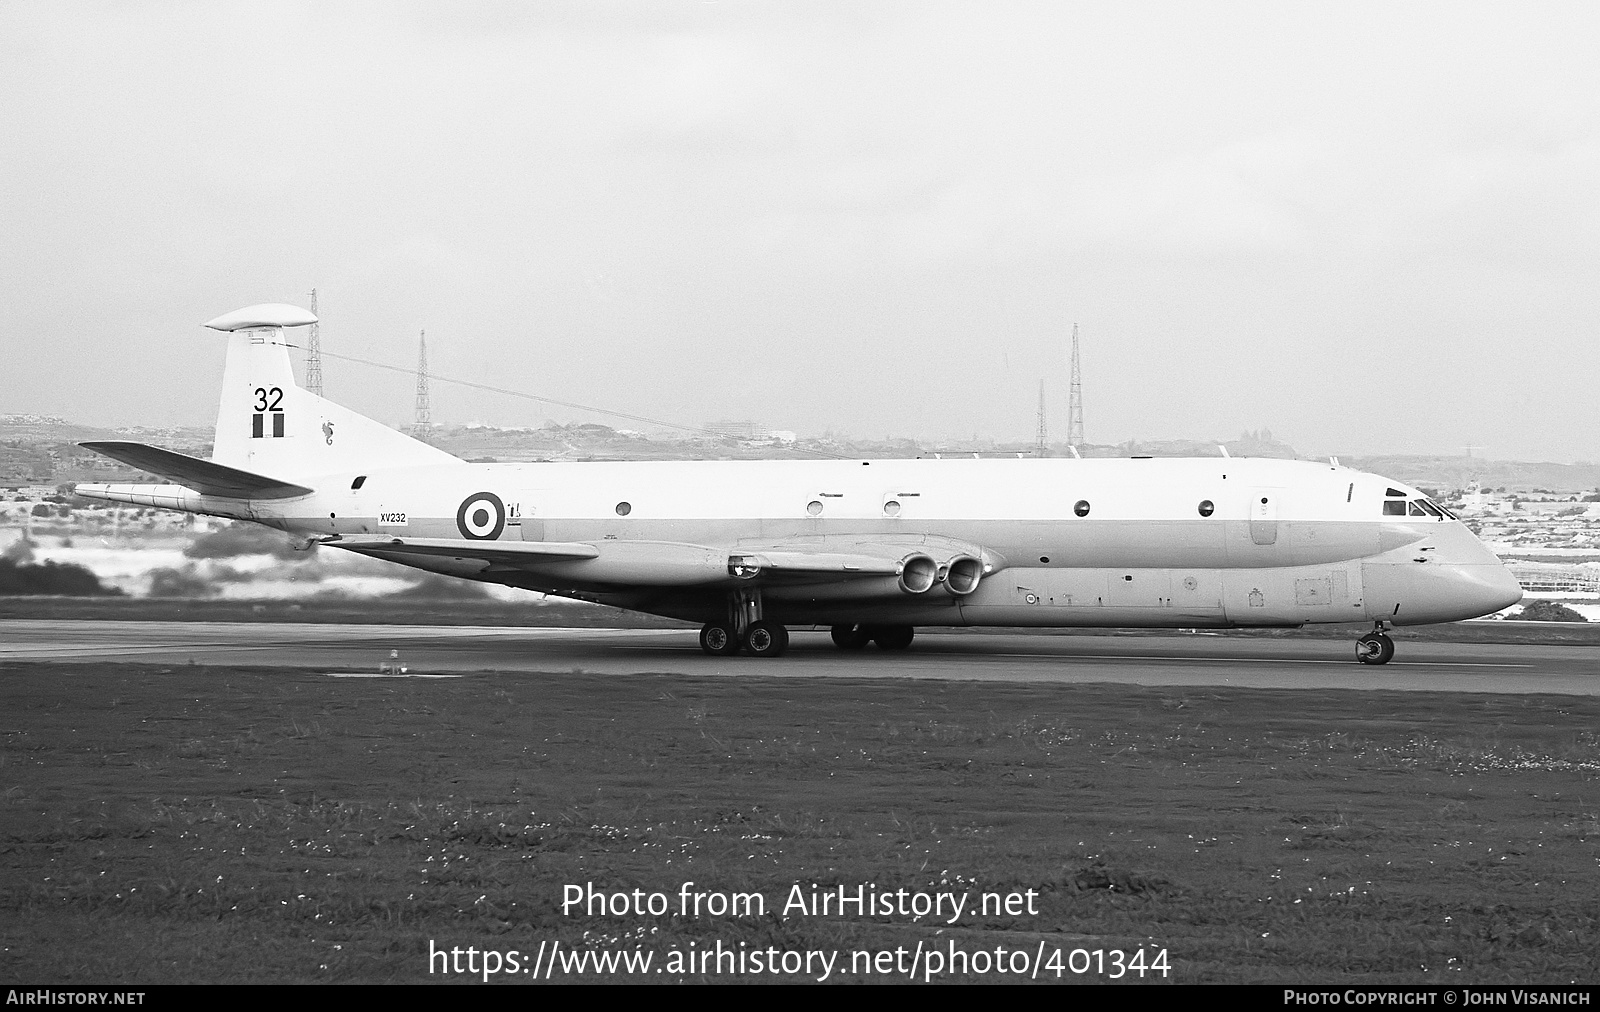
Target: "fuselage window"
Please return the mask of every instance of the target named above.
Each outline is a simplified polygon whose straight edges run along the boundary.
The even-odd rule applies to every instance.
[[[1390,500],[1383,503],[1383,515],[1388,516],[1406,516],[1406,502],[1402,500]]]
[[[1090,511],[1090,503],[1086,500],[1078,500],[1074,506],[1074,512],[1079,517],[1085,517],[1089,515]]]
[[[626,502],[619,502],[614,509],[618,516],[626,516],[630,513],[632,508],[630,503]]]
[[[1198,514],[1203,517],[1208,517],[1212,515],[1214,511],[1214,503],[1210,500],[1202,500],[1198,506]]]
[[[357,490],[361,489],[368,476],[362,475],[357,477],[352,481],[351,490]]]

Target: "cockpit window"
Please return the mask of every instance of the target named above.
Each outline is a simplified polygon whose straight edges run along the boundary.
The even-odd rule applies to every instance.
[[[1387,489],[1385,495],[1392,498],[1404,498],[1407,494],[1400,490],[1391,487]]]
[[[1383,516],[1432,517],[1439,520],[1455,520],[1459,519],[1455,514],[1431,499],[1408,500],[1399,498],[1390,498],[1383,503]],[[1390,488],[1388,492],[1395,496],[1401,494]]]

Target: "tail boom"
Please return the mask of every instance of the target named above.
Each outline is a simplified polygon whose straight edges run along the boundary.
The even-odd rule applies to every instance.
[[[74,493],[84,498],[244,520],[254,520],[258,517],[248,500],[236,499],[206,495],[181,485],[163,484],[132,484],[78,483]]]

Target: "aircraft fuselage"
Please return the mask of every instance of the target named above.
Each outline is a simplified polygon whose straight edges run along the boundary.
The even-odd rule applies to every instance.
[[[325,490],[304,498],[253,503],[248,517],[306,537],[378,537],[593,544],[597,557],[498,564],[477,559],[357,549],[418,568],[700,621],[722,612],[725,594],[748,580],[728,573],[728,555],[778,544],[826,552],[867,544],[954,555],[967,545],[986,565],[977,589],[959,597],[936,585],[923,593],[885,594],[882,579],[843,586],[801,582],[764,586],[767,613],[790,623],[856,621],[959,625],[1206,627],[1373,621],[1402,625],[1470,618],[1514,603],[1521,593],[1499,562],[1454,518],[1385,516],[1384,502],[1425,499],[1421,493],[1383,477],[1327,464],[1267,459],[1211,458],[612,462],[436,465],[327,476],[307,482]],[[478,505],[490,515],[477,527],[461,511],[487,492]]]

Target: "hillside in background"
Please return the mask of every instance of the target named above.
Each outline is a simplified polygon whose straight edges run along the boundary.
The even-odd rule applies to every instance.
[[[508,429],[483,426],[435,426],[426,440],[463,459],[476,461],[733,459],[904,458],[934,455],[1034,456],[1034,443],[973,440],[868,439],[844,436],[744,439],[701,433],[657,436],[591,423]],[[41,416],[0,415],[0,486],[50,486],[77,481],[150,481],[156,479],[79,447],[78,442],[99,439],[123,439],[147,442],[204,458],[211,454],[212,431],[201,427],[99,429]],[[1475,483],[1518,491],[1574,492],[1600,488],[1600,465],[1502,461],[1462,456],[1378,455],[1340,457],[1345,465],[1435,489],[1464,489]],[[1219,456],[1223,446],[1235,457],[1297,458],[1295,449],[1262,430],[1224,441],[1192,439],[1143,440],[1081,446],[1084,457],[1173,456]],[[1067,445],[1055,442],[1047,450],[1051,457],[1070,457]]]

